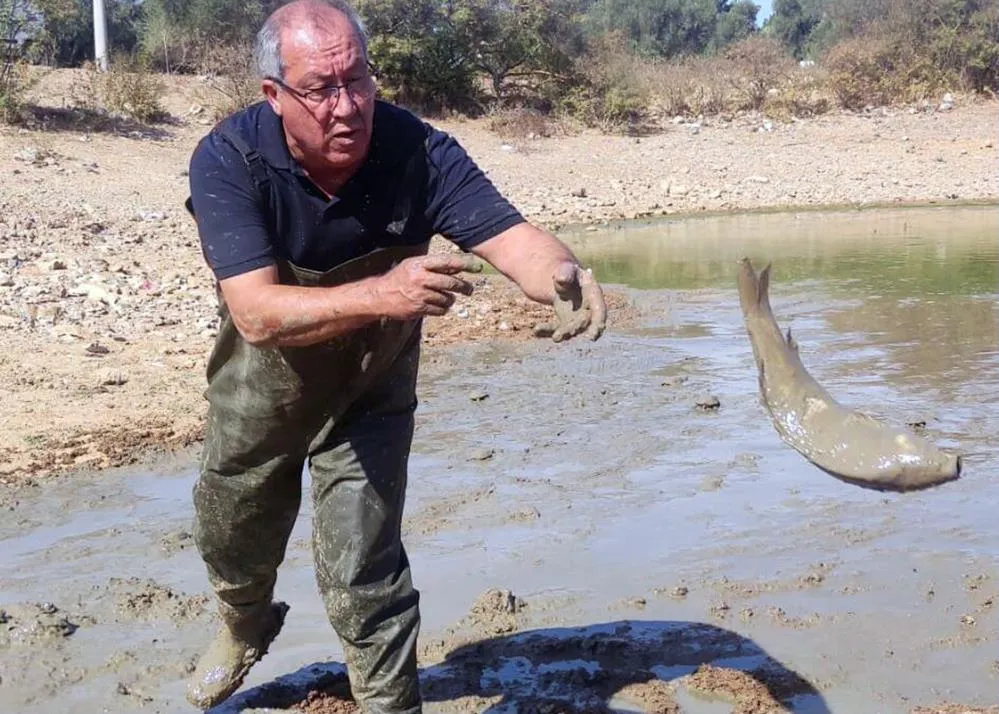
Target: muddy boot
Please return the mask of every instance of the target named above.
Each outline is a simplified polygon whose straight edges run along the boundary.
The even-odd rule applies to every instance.
[[[282,602],[273,602],[263,618],[231,625],[224,624],[206,652],[201,658],[194,672],[188,680],[187,699],[194,706],[203,710],[211,708],[223,701],[239,688],[251,667],[267,653],[269,645],[281,630],[289,606]]]

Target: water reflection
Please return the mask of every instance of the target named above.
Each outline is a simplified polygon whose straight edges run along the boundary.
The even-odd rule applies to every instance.
[[[729,307],[734,308],[737,259],[747,254],[759,268],[768,260],[774,263],[771,294],[779,323],[803,334],[824,355],[804,354],[806,364],[834,380],[843,377],[840,388],[869,390],[878,383],[912,386],[920,394],[931,388],[942,400],[961,400],[990,389],[999,399],[999,382],[994,377],[999,366],[999,213],[994,205],[704,217],[566,234],[567,240],[585,263],[592,266],[601,281],[643,289],[719,289],[733,292]]]
[[[985,370],[993,372],[999,364],[999,308],[995,299],[973,298],[945,295],[934,299],[910,300],[887,297],[871,298],[856,306],[829,310],[825,315],[830,326],[838,332],[863,334],[866,342],[884,349],[887,359],[873,368],[878,374],[893,381],[910,381],[931,383],[946,396],[955,396],[971,383],[980,380]]]
[[[863,210],[820,213],[761,214],[692,218],[622,226],[599,232],[565,232],[564,237],[604,283],[616,283],[646,289],[733,288],[737,259],[746,254],[756,262],[774,261],[781,285],[803,280],[822,280],[830,290],[846,291],[855,296],[923,294],[994,294],[999,282],[999,213],[994,206]]]

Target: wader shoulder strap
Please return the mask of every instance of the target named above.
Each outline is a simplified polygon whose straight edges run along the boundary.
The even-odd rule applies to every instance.
[[[270,178],[263,159],[257,150],[252,147],[228,124],[223,123],[216,126],[216,132],[240,153],[247,167],[259,201],[263,207],[269,195],[268,191]],[[192,199],[189,195],[184,204],[188,212],[195,218]]]

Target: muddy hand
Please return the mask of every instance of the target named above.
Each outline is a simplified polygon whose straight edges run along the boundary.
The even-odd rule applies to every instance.
[[[562,342],[583,332],[592,341],[597,340],[603,333],[606,323],[606,307],[601,289],[591,271],[573,263],[567,262],[558,265],[553,276],[555,295],[553,306],[557,321],[557,325],[539,328],[543,331],[551,330],[553,342]]]
[[[481,272],[482,264],[474,256],[463,254],[420,256],[403,260],[379,280],[377,292],[388,317],[406,320],[428,315],[439,316],[445,314],[453,304],[457,294],[472,295],[473,285],[457,276],[463,272]]]

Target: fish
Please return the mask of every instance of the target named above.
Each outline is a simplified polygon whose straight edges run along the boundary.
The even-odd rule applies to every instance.
[[[962,471],[961,454],[939,448],[927,439],[840,403],[812,377],[804,365],[790,328],[783,334],[773,312],[769,297],[771,262],[757,274],[748,258],[739,259],[737,282],[741,309],[757,370],[760,399],[781,439],[819,469],[849,484],[878,491],[907,492],[928,489],[959,479]]]

